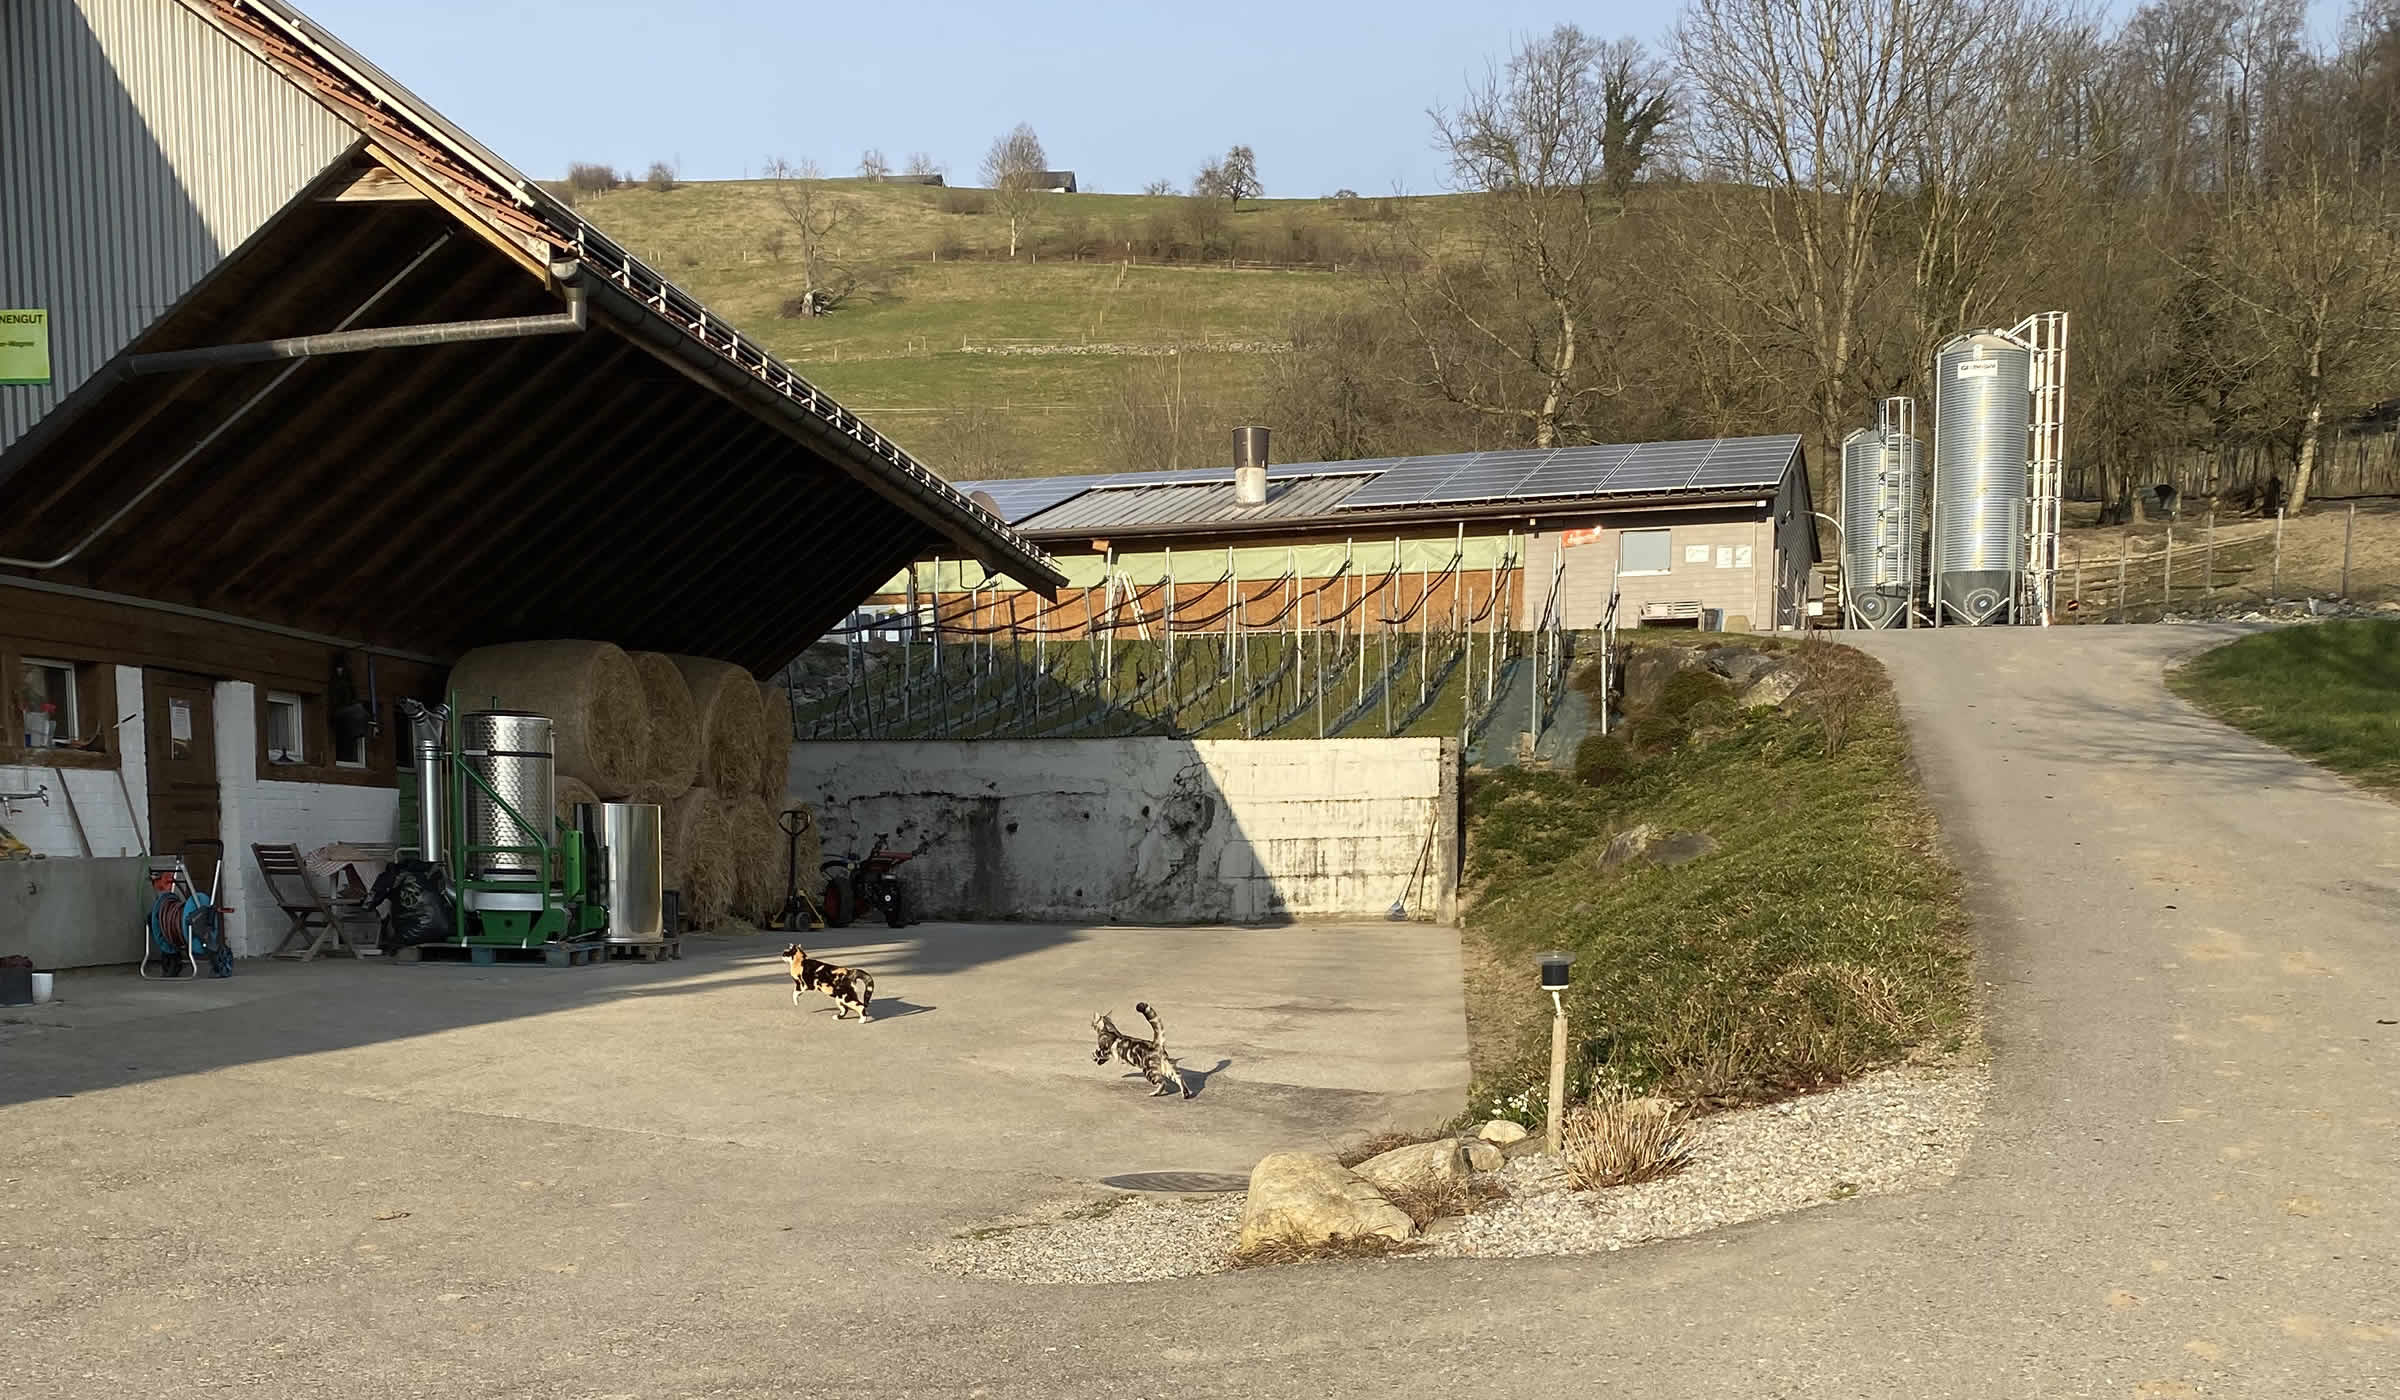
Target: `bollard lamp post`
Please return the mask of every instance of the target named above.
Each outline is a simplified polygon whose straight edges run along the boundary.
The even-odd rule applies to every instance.
[[[1540,986],[1552,999],[1554,1012],[1549,1090],[1546,1108],[1546,1150],[1554,1157],[1561,1152],[1563,1107],[1566,1068],[1567,1026],[1562,997],[1569,984],[1569,972],[1574,956],[1566,951],[1552,950],[1540,955]]]

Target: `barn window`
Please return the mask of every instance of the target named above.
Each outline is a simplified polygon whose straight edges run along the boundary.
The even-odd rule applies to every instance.
[[[72,744],[81,734],[77,700],[76,669],[73,663],[27,658],[22,662],[19,692],[22,737],[26,748],[43,748]]]
[[[1671,531],[1666,529],[1624,531],[1621,536],[1620,572],[1624,574],[1664,574],[1670,571],[1671,545]]]
[[[269,692],[266,697],[266,720],[265,727],[266,755],[269,762],[279,764],[298,764],[305,761],[303,702],[299,696],[282,692]]]

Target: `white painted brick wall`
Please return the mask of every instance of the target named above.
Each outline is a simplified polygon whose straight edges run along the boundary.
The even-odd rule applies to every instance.
[[[46,786],[51,797],[48,807],[37,801],[14,803],[0,821],[37,853],[52,858],[80,857],[86,853],[76,835],[75,816],[80,815],[93,855],[140,854],[147,846],[146,728],[140,714],[143,676],[139,668],[118,666],[116,678],[120,706],[137,716],[119,732],[125,787],[120,790],[116,775],[106,770],[57,768],[44,765],[0,766],[0,792],[31,792]],[[67,801],[70,790],[75,804],[71,812]]]
[[[219,682],[213,696],[220,791],[220,835],[226,846],[227,869],[219,900],[236,911],[230,921],[237,954],[257,957],[273,951],[287,924],[273,904],[250,849],[253,843],[294,842],[305,852],[336,841],[382,842],[391,841],[397,806],[397,791],[388,788],[259,779],[255,687],[248,682]]]

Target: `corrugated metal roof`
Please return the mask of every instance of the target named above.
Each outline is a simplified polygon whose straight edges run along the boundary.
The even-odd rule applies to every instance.
[[[1373,477],[1352,474],[1270,481],[1264,505],[1240,505],[1229,472],[1225,479],[1211,482],[1093,488],[1019,523],[1026,531],[1107,530],[1166,525],[1238,523],[1283,519],[1306,519],[1328,514]]]
[[[348,149],[359,133],[181,6],[142,0],[6,0],[0,6],[0,193],[0,304],[49,311],[52,382],[0,388],[0,450],[20,437],[173,305]]]

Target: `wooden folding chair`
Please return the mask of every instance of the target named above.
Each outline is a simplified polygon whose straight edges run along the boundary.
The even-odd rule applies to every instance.
[[[353,925],[369,917],[363,910],[341,908],[318,888],[295,844],[252,844],[254,857],[274,902],[292,922],[272,957],[305,961],[329,951],[344,951],[355,957],[362,956],[359,940],[351,932]]]

